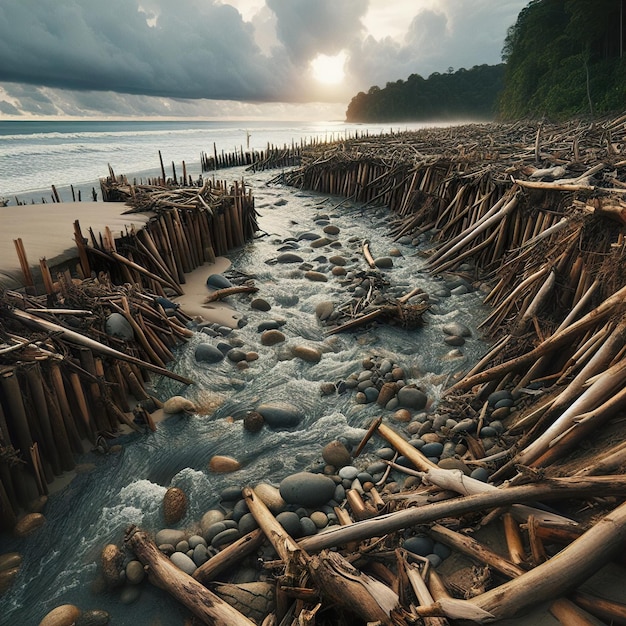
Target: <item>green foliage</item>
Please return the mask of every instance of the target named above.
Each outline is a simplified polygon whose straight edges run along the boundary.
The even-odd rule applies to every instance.
[[[509,29],[503,48],[503,59],[506,63],[505,86],[499,101],[498,109],[500,117],[507,119],[545,116],[563,118],[575,115],[603,113],[623,109],[626,102],[626,65],[622,53],[620,21],[623,12],[626,18],[626,1],[617,0],[532,0],[520,13],[515,24]]]
[[[484,65],[476,66],[468,70],[462,68],[456,71],[451,68],[445,74],[433,73],[426,79],[417,74],[411,74],[407,80],[389,83],[382,89],[376,86],[371,87],[367,93],[361,92],[351,100],[346,113],[346,119],[350,122],[378,122],[465,119],[482,120],[493,119],[498,95],[503,87],[504,64],[494,66]]]

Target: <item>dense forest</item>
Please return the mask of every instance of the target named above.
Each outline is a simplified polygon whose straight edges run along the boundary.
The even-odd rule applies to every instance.
[[[374,86],[366,93],[360,92],[349,104],[346,115],[347,121],[354,122],[465,119],[517,119],[527,117],[565,118],[575,115],[594,115],[623,109],[626,104],[626,60],[624,56],[624,21],[626,17],[626,0],[532,0],[520,13],[515,24],[508,29],[502,54],[504,63],[496,66],[481,65],[469,69],[449,70],[444,74],[434,73],[426,79],[414,73],[405,81],[400,80],[381,88]]]

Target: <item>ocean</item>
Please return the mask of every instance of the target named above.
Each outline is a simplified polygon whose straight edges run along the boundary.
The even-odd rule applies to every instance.
[[[160,170],[159,151],[168,170],[173,161],[179,169],[184,160],[190,174],[200,174],[200,157],[203,152],[213,154],[214,144],[218,151],[262,150],[269,144],[280,146],[302,141],[339,139],[360,132],[374,134],[424,127],[424,124],[380,125],[360,125],[341,122],[249,121],[91,121],[0,121],[0,196],[15,205],[15,196],[29,202],[51,201],[51,186],[55,185],[63,201],[72,201],[70,185],[81,192],[82,200],[90,200],[92,187],[99,193],[99,178],[107,176],[109,164],[116,173],[135,176],[156,174]]]

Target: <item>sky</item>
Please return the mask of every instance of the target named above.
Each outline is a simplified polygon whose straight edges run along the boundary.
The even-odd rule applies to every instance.
[[[49,118],[159,118],[343,120],[350,100],[359,92],[418,74],[426,78],[432,73],[501,62],[501,51],[506,33],[529,0],[2,0],[0,7],[0,120]]]

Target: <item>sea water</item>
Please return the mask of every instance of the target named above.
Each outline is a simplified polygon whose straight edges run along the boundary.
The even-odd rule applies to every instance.
[[[139,597],[129,604],[123,603],[119,591],[101,591],[96,586],[101,549],[108,543],[121,544],[126,529],[131,523],[151,532],[163,528],[162,499],[167,487],[176,486],[187,492],[189,510],[180,527],[196,524],[206,510],[219,506],[219,494],[224,488],[266,481],[277,485],[287,475],[319,465],[323,446],[339,436],[356,445],[373,418],[385,412],[375,404],[356,404],[353,392],[323,396],[319,386],[324,382],[337,382],[362,370],[362,359],[368,356],[386,357],[404,367],[408,381],[422,386],[435,406],[447,381],[470,367],[485,349],[476,326],[482,315],[481,299],[477,293],[440,298],[425,317],[425,327],[411,332],[385,324],[329,338],[314,312],[317,304],[326,299],[341,305],[352,297],[343,282],[330,274],[326,257],[341,253],[348,261],[347,269],[366,270],[360,243],[367,238],[374,256],[383,256],[396,246],[401,254],[394,258],[394,268],[383,271],[391,293],[401,294],[418,287],[431,294],[440,289],[441,281],[424,272],[424,262],[413,245],[395,244],[389,234],[390,217],[386,208],[363,207],[338,198],[293,189],[271,181],[277,172],[249,174],[242,167],[223,172],[223,178],[244,178],[252,188],[260,216],[258,237],[229,255],[233,268],[253,278],[261,296],[271,304],[270,312],[253,309],[246,294],[229,299],[248,324],[232,332],[247,350],[258,351],[259,359],[242,372],[227,360],[211,365],[197,363],[193,354],[198,343],[215,340],[198,331],[177,353],[171,368],[195,380],[188,388],[168,378],[154,379],[152,393],[162,399],[181,393],[200,405],[209,397],[217,408],[187,417],[176,415],[159,424],[156,431],[119,436],[122,452],[103,456],[90,450],[78,461],[92,469],[75,477],[68,486],[51,495],[45,511],[46,524],[31,537],[20,541],[7,534],[0,535],[0,553],[15,550],[23,554],[24,563],[11,589],[0,598],[0,625],[35,625],[55,606],[71,602],[83,609],[107,609],[115,626],[168,625],[182,624],[186,611],[164,592],[143,581]],[[295,252],[330,277],[327,283],[310,282],[294,266],[273,263],[283,247],[307,231],[322,233],[322,215],[339,228],[340,248],[311,248],[302,240]],[[241,417],[262,402],[283,400],[298,405],[305,417],[297,427],[284,431],[265,428],[255,435],[243,429]],[[473,335],[455,356],[444,342],[442,326],[453,320],[469,326]],[[269,319],[280,319],[286,343],[270,347],[260,345],[259,323]],[[216,454],[232,456],[242,463],[242,470],[229,474],[212,474],[207,463]],[[301,344],[324,348],[321,361],[317,365],[288,357],[289,347]],[[363,462],[374,459],[373,451],[385,442],[375,438],[363,452]],[[141,168],[140,153],[159,150],[157,142],[137,154],[130,166]],[[96,136],[93,143],[82,138],[88,152],[101,150]],[[158,137],[162,149],[166,132]]]

